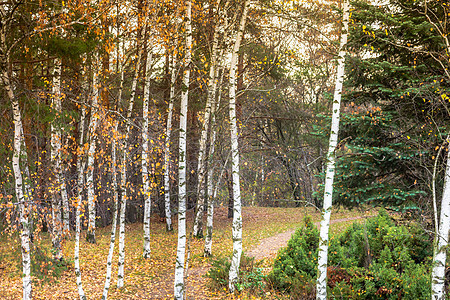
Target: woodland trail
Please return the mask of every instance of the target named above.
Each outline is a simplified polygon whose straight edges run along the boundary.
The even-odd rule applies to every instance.
[[[257,261],[265,258],[269,258],[274,257],[277,253],[279,249],[286,246],[288,241],[296,230],[295,228],[290,230],[286,231],[270,237],[262,239],[258,245],[245,254],[250,257],[254,257]],[[357,216],[359,217],[353,217],[331,220],[330,225],[337,223],[350,221],[364,218],[368,217]],[[320,222],[314,222],[315,226],[320,227]]]

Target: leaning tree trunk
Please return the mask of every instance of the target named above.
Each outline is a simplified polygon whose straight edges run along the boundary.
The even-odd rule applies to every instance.
[[[31,264],[30,249],[30,237],[29,218],[27,208],[27,197],[25,197],[23,191],[24,187],[22,173],[22,169],[20,164],[21,158],[25,157],[26,152],[23,134],[23,128],[19,104],[17,99],[14,94],[13,89],[7,69],[6,69],[9,64],[7,60],[2,65],[3,68],[1,76],[6,92],[12,106],[14,129],[14,148],[12,162],[12,166],[14,175],[15,183],[16,200],[18,204],[21,232],[22,274],[23,300],[32,300]],[[3,47],[4,39],[4,31],[1,31],[1,42]],[[26,160],[23,164],[27,164]]]
[[[229,289],[231,293],[235,291],[235,286],[238,281],[240,260],[242,252],[242,227],[241,204],[240,182],[239,163],[238,134],[236,110],[236,78],[237,61],[240,45],[245,27],[248,9],[250,1],[246,0],[244,3],[243,11],[232,54],[230,63],[229,86],[229,110],[231,141],[231,148],[233,188],[233,223],[232,227],[233,247],[233,251],[231,265],[229,273]]]
[[[150,87],[150,69],[151,65],[152,55],[151,49],[147,49],[147,56],[145,72],[145,84],[143,104],[143,118],[142,141],[142,153],[141,157],[142,169],[143,193],[144,199],[144,210],[143,227],[144,233],[143,258],[150,258],[150,227],[151,205],[151,196],[150,181],[148,169],[148,155],[149,135],[148,131],[149,121],[149,109]]]
[[[450,151],[448,151],[443,191],[440,216],[439,225],[436,231],[438,236],[435,236],[434,247],[433,265],[432,274],[431,291],[433,300],[443,300],[446,298],[445,285],[445,269],[449,242],[450,220]],[[450,140],[450,136],[446,138],[448,142]]]
[[[318,256],[318,270],[316,290],[316,299],[323,300],[327,299],[327,266],[329,235],[329,231],[332,203],[333,185],[335,170],[335,150],[337,145],[340,116],[340,111],[341,97],[344,77],[344,73],[346,49],[348,31],[349,11],[349,7],[348,0],[344,0],[343,9],[343,25],[340,43],[340,49],[339,54],[334,96],[332,110],[332,120],[328,151],[327,156],[327,165],[325,183],[324,200],[322,214],[322,219],[320,225],[320,232]]]
[[[51,202],[52,212],[52,238],[53,254],[54,258],[58,260],[62,259],[62,247],[61,242],[63,229],[61,215],[61,194],[60,190],[61,168],[61,162],[60,158],[61,148],[61,133],[60,126],[61,104],[61,63],[60,59],[55,59],[52,90],[51,105],[54,112],[54,119],[51,125],[51,151],[52,179],[53,179],[51,187],[52,203]]]
[[[92,87],[92,94],[91,113],[89,127],[89,148],[88,152],[87,175],[86,181],[87,185],[88,219],[88,229],[86,234],[86,238],[89,243],[96,243],[95,234],[95,220],[96,216],[95,203],[94,173],[94,169],[96,146],[96,140],[97,142],[96,134],[98,123],[98,61],[97,54],[94,54],[94,64]]]
[[[191,51],[192,43],[191,10],[192,2],[188,0],[186,4],[186,22],[185,27],[186,37],[183,84],[182,90],[180,112],[179,153],[179,160],[178,164],[179,174],[179,184],[178,227],[178,233],[177,252],[175,269],[174,288],[174,298],[178,300],[184,299],[185,288],[184,277],[184,271],[186,244],[186,139],[187,121],[188,99],[188,95],[190,75]]]

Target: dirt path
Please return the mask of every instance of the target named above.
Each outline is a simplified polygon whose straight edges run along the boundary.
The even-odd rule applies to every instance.
[[[261,240],[260,244],[245,254],[250,257],[254,257],[256,260],[260,260],[264,258],[270,258],[275,256],[280,248],[285,247],[292,234],[294,233],[296,229],[292,229],[278,234]],[[365,218],[366,217],[351,217],[347,218],[331,220],[331,224],[343,222]],[[316,222],[315,225],[320,228],[320,222]]]

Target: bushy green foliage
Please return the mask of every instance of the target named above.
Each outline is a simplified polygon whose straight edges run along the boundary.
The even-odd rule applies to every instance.
[[[337,202],[352,206],[360,202],[381,202],[386,205],[408,208],[417,206],[426,211],[431,207],[429,189],[430,182],[429,175],[434,165],[437,148],[445,141],[442,132],[448,132],[449,116],[448,112],[449,102],[445,100],[450,89],[449,81],[445,71],[448,65],[443,65],[441,59],[435,59],[447,51],[443,38],[430,22],[438,23],[447,16],[448,8],[439,1],[388,0],[382,4],[356,0],[352,2],[352,21],[349,27],[348,56],[346,62],[346,84],[350,86],[343,98],[343,114],[339,133],[341,141],[338,154],[336,184],[337,190],[334,196]],[[438,168],[436,184],[437,198],[440,198],[444,177],[444,168]],[[419,53],[413,49],[428,49]],[[442,155],[438,162],[445,161]]]
[[[397,210],[417,208],[417,200],[426,194],[424,187],[417,184],[418,170],[414,167],[419,159],[428,153],[423,149],[415,149],[410,146],[412,142],[405,137],[406,141],[393,138],[393,133],[398,131],[398,125],[394,120],[392,113],[383,111],[378,107],[373,107],[365,110],[355,106],[350,106],[350,111],[342,114],[341,118],[340,133],[343,146],[338,149],[336,172],[333,196],[333,202],[346,207],[354,207],[361,204],[367,204],[388,206]],[[323,183],[315,195],[319,199],[323,199]],[[325,128],[317,128],[317,135],[324,135],[330,131]],[[324,178],[326,174],[319,175]]]
[[[343,232],[330,239],[328,277],[328,284],[331,299],[430,299],[430,271],[432,252],[432,243],[430,237],[417,225],[397,226],[384,210],[376,217],[368,220],[362,224],[355,223]],[[306,221],[306,226],[298,230],[289,242],[288,247],[280,251],[274,264],[273,272],[269,276],[272,286],[277,289],[288,292],[295,299],[304,299],[313,295],[316,275],[316,262],[318,243],[318,231],[311,222]]]
[[[247,290],[256,293],[262,293],[265,287],[265,277],[258,263],[255,263],[254,258],[249,257],[242,253],[239,271],[239,280],[236,286],[236,290],[239,291]],[[218,258],[212,262],[212,266],[205,276],[210,279],[209,282],[209,287],[214,290],[227,289],[228,287],[229,272],[231,265],[229,258]]]
[[[330,243],[330,265],[342,268],[348,275],[348,282],[337,285],[332,279],[329,283],[332,288],[332,293],[341,295],[343,290],[347,290],[348,296],[354,299],[370,299],[374,298],[395,299],[429,299],[430,295],[430,265],[432,254],[432,244],[429,236],[415,224],[409,224],[408,228],[403,226],[396,226],[385,210],[380,212],[378,216],[362,224],[355,223]]]
[[[272,272],[268,276],[268,280],[275,289],[281,290],[289,293],[295,297],[302,297],[302,299],[314,291],[314,282],[317,271],[317,258],[318,252],[319,232],[312,222],[310,217],[305,217],[305,226],[297,230],[289,241],[287,247],[280,250],[276,258]]]

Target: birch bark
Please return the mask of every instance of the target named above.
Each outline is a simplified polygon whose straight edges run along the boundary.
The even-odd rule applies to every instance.
[[[193,237],[203,238],[203,209],[205,202],[206,193],[205,192],[204,186],[206,167],[206,158],[205,154],[209,130],[212,107],[216,106],[215,105],[216,72],[217,64],[217,56],[219,40],[219,31],[220,27],[218,23],[214,29],[209,72],[208,81],[208,89],[203,126],[199,145],[198,164],[197,175],[198,173],[197,192],[197,200],[196,213],[194,222],[193,233]],[[216,8],[218,15],[218,20],[222,19],[221,18],[220,0]],[[229,1],[227,1],[224,10],[228,8]]]
[[[135,98],[140,66],[142,57],[142,52],[140,48],[140,39],[137,42],[138,55],[135,68],[131,91],[130,100],[127,112],[127,117],[125,129],[125,135],[123,139],[121,170],[121,180],[120,187],[121,191],[120,214],[119,241],[119,251],[118,272],[117,287],[120,288],[124,286],[124,270],[125,248],[125,217],[127,198],[127,178],[126,169],[128,153],[128,140],[131,129],[131,119]],[[148,9],[147,9],[143,31],[145,34],[148,20]]]
[[[243,11],[240,22],[239,28],[236,36],[230,63],[229,86],[229,116],[230,122],[232,167],[233,189],[233,223],[232,227],[233,251],[230,270],[229,273],[229,289],[232,294],[235,289],[235,285],[238,281],[240,260],[242,252],[242,227],[241,204],[240,182],[239,163],[238,134],[236,110],[236,84],[237,78],[236,74],[238,54],[239,54],[240,45],[245,27],[250,0],[246,0],[244,3]]]
[[[12,83],[9,72],[10,64],[10,49],[7,48],[7,31],[13,16],[8,14],[4,5],[0,5],[0,79],[6,92],[8,99],[11,103],[12,108],[14,129],[13,150],[12,165],[14,176],[14,180],[16,199],[18,206],[21,232],[20,232],[22,263],[22,274],[23,300],[32,300],[32,294],[31,268],[30,245],[30,219],[28,209],[28,201],[31,194],[31,189],[27,181],[23,182],[23,171],[20,162],[22,157],[25,174],[29,177],[25,179],[30,180],[26,157],[26,152],[21,115],[18,99],[15,97]],[[24,196],[24,188],[26,192]]]
[[[15,183],[16,200],[18,204],[20,223],[21,234],[20,232],[21,242],[22,266],[22,274],[23,300],[32,300],[31,266],[30,247],[30,237],[29,218],[27,208],[27,196],[26,198],[23,191],[24,187],[22,172],[22,168],[20,163],[21,157],[25,157],[24,153],[26,153],[23,134],[23,128],[19,104],[17,99],[15,97],[13,89],[7,69],[9,62],[7,57],[2,61],[3,69],[1,75],[2,80],[8,97],[11,102],[13,115],[14,127],[14,133],[12,166],[14,175]],[[0,46],[3,48],[5,44],[5,34],[4,30],[0,30]]]
[[[329,237],[329,231],[332,203],[333,184],[335,171],[335,150],[337,145],[340,116],[341,97],[344,78],[344,73],[346,49],[348,31],[349,13],[349,5],[348,0],[344,0],[343,7],[343,26],[340,41],[340,48],[338,58],[338,63],[335,87],[332,110],[332,120],[328,151],[327,156],[327,165],[325,181],[324,202],[322,212],[322,219],[320,225],[320,232],[318,258],[318,271],[316,289],[316,300],[325,300],[327,297],[327,264]]]
[[[167,231],[173,231],[172,222],[171,212],[170,205],[170,145],[170,141],[172,129],[172,124],[173,106],[175,95],[176,68],[177,61],[176,56],[178,55],[174,52],[172,55],[172,60],[170,66],[171,79],[170,84],[169,104],[168,111],[167,121],[165,142],[164,155],[164,188],[165,204],[166,226]],[[174,45],[177,45],[178,38],[176,36]]]
[[[213,174],[214,168],[210,166],[208,171],[207,192],[208,197],[207,212],[207,218],[206,231],[204,251],[204,257],[208,257],[212,255],[212,245],[213,225],[214,207],[214,203],[216,196],[217,192],[217,188],[220,183],[220,180],[223,175],[224,168],[218,178],[215,191],[213,191]],[[217,104],[213,108],[212,112],[210,145],[208,157],[209,161],[213,158],[215,151],[216,129],[217,129],[215,121],[216,117],[216,112],[220,106],[221,94],[219,93]],[[213,90],[217,93],[217,70],[216,72],[215,79],[213,85]],[[222,75],[220,85],[221,85],[223,77],[223,72]],[[225,166],[227,163],[225,161]]]
[[[89,243],[96,243],[95,234],[95,221],[96,215],[95,204],[96,198],[94,186],[94,168],[96,148],[96,143],[97,139],[96,134],[98,123],[98,92],[99,94],[98,85],[98,58],[95,52],[93,60],[93,66],[92,93],[91,113],[89,125],[89,144],[87,168],[87,176],[86,180],[87,186],[88,213],[89,217],[88,222],[88,229],[86,234],[86,238]]]
[[[54,258],[58,260],[62,260],[62,249],[61,244],[63,225],[62,227],[61,208],[61,162],[60,158],[61,148],[61,133],[59,121],[61,110],[61,59],[55,59],[52,89],[51,104],[53,110],[55,114],[55,117],[51,125],[51,153],[52,175],[53,179],[51,187],[52,203],[52,243],[54,254]]]
[[[105,283],[103,292],[101,300],[106,300],[108,296],[108,293],[110,286],[112,270],[112,262],[114,250],[117,223],[118,209],[118,200],[119,196],[118,193],[117,172],[116,168],[117,166],[116,143],[118,134],[118,121],[114,121],[114,127],[112,135],[113,137],[112,141],[111,158],[111,171],[113,176],[113,180],[112,184],[114,192],[113,195],[113,216],[111,228],[110,243],[107,261],[107,267]]]
[[[432,298],[434,300],[442,300],[446,299],[445,290],[445,266],[447,258],[447,254],[449,241],[450,221],[450,151],[448,151],[447,158],[443,192],[441,204],[441,209],[440,213],[439,226],[436,231],[437,232],[434,243],[434,252],[432,274],[432,280],[431,284]],[[450,142],[450,136],[447,137],[447,142]]]
[[[186,137],[187,121],[188,97],[190,73],[192,38],[191,12],[192,2],[188,0],[186,2],[186,13],[185,30],[186,38],[184,64],[183,84],[181,97],[180,120],[179,147],[179,160],[178,164],[179,172],[179,182],[178,229],[177,255],[175,267],[174,290],[174,298],[178,300],[184,299],[185,288],[184,277],[184,271],[186,244]]]
[[[149,120],[149,109],[150,87],[150,71],[151,67],[152,53],[151,49],[147,49],[147,57],[145,71],[145,84],[143,104],[143,118],[142,141],[142,153],[141,157],[142,169],[143,191],[144,199],[144,214],[143,225],[144,235],[143,258],[150,258],[150,227],[151,205],[151,200],[150,193],[151,195],[150,181],[148,169],[148,154],[149,136],[148,132]]]
[[[81,275],[79,253],[80,234],[81,228],[81,217],[82,201],[82,197],[84,186],[84,173],[85,169],[84,150],[84,126],[86,115],[86,109],[83,103],[81,108],[82,112],[80,122],[80,130],[79,152],[78,150],[80,156],[77,161],[77,172],[78,176],[77,181],[77,204],[75,213],[76,219],[75,237],[74,256],[74,267],[76,278],[76,283],[79,296],[80,300],[87,300],[83,289]]]

